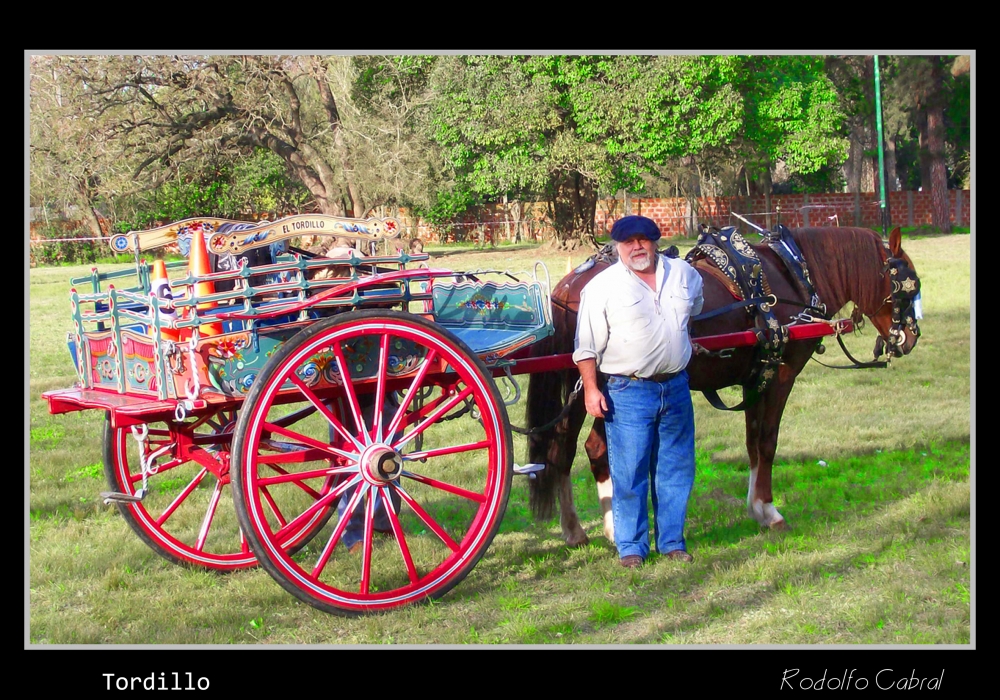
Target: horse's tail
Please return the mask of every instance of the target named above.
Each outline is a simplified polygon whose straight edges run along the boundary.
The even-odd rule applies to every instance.
[[[529,482],[529,504],[535,519],[543,521],[554,516],[558,465],[554,463],[557,453],[555,427],[528,434],[528,456],[530,462],[545,464],[546,469],[534,473]],[[565,371],[550,371],[530,374],[527,391],[526,422],[529,429],[544,426],[560,414],[563,408],[563,388]],[[532,353],[535,357],[557,353],[556,342],[552,336],[534,345]]]

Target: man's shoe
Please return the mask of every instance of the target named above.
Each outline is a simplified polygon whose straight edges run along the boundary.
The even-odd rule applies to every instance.
[[[665,556],[670,559],[680,561],[687,563],[693,562],[694,557],[685,550],[678,549],[668,552]]]
[[[638,555],[627,555],[620,558],[620,566],[627,568],[636,568],[641,567],[644,561],[642,557]]]

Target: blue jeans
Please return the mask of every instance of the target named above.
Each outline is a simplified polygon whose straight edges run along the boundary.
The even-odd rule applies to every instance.
[[[609,376],[604,392],[609,409],[605,416],[608,456],[613,487],[612,508],[616,545],[620,557],[636,555],[646,558],[650,551],[648,527],[647,494],[651,491],[655,528],[655,548],[660,554],[687,549],[683,533],[688,500],[693,487],[695,470],[694,441],[694,418],[687,373],[685,371],[663,383]]]

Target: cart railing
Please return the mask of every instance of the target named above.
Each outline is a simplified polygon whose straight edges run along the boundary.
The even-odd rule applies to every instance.
[[[120,290],[113,283],[101,291],[81,293],[74,287],[70,292],[74,329],[68,341],[76,363],[80,386],[165,398],[184,398],[192,372],[201,373],[217,352],[228,354],[234,344],[253,354],[269,352],[271,343],[280,343],[287,334],[281,326],[300,326],[339,309],[378,306],[407,308],[410,302],[431,301],[430,291],[422,291],[414,283],[429,279],[421,270],[411,278],[379,282],[378,266],[392,264],[402,267],[408,261],[428,257],[404,255],[311,262],[294,253],[278,263],[202,275],[189,274],[169,281],[174,301],[159,298],[147,288],[148,264],[140,262],[137,284]],[[232,282],[232,290],[198,295],[199,284]],[[111,279],[128,284],[127,275],[95,276],[84,279],[97,286]],[[311,271],[336,267],[337,277],[321,280],[310,280]],[[353,293],[334,297],[323,293],[350,287]],[[302,308],[277,314],[268,311],[298,304]],[[265,284],[251,285],[250,277],[266,278]],[[229,389],[236,394],[241,389],[233,384]],[[261,332],[274,338],[262,339]],[[310,304],[310,297],[322,298]]]

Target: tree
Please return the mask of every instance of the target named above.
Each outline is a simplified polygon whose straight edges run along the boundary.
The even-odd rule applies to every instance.
[[[846,142],[840,133],[843,115],[836,102],[836,90],[825,73],[821,56],[662,56],[631,64],[621,83],[625,98],[605,110],[607,124],[603,138],[613,138],[620,125],[626,125],[628,136],[620,141],[621,151],[634,153],[645,170],[673,180],[674,194],[695,197],[703,194],[726,195],[771,191],[771,171],[779,164],[792,175],[816,177],[840,162],[846,153]]]
[[[422,212],[435,205],[437,192],[454,186],[454,177],[432,137],[431,108],[433,93],[429,84],[430,74],[439,57],[430,55],[405,55],[401,56],[358,56],[336,59],[342,92],[350,96],[346,103],[352,116],[346,134],[353,152],[357,154],[356,176],[366,196],[369,209],[402,205]]]
[[[46,94],[73,93],[58,109],[53,99],[39,100],[38,123],[47,127],[64,122],[74,125],[77,141],[93,148],[65,148],[77,158],[78,181],[88,167],[101,175],[97,195],[119,198],[153,191],[170,182],[196,183],[222,172],[236,173],[265,149],[279,158],[289,174],[310,192],[313,207],[326,214],[362,216],[387,202],[416,197],[405,185],[423,179],[418,172],[428,160],[415,157],[430,140],[410,143],[423,133],[413,118],[422,104],[405,85],[394,93],[355,89],[366,65],[362,57],[338,56],[52,56],[33,61],[33,85],[42,66],[51,67],[52,78]],[[49,161],[54,158],[41,125],[32,141],[32,153]],[[411,82],[418,93],[425,64],[417,64]],[[397,62],[396,77],[405,74],[403,62]],[[392,57],[383,57],[382,68],[392,65]],[[37,168],[39,178],[52,169]],[[39,196],[48,190],[38,181]],[[378,175],[364,175],[374,168]],[[351,103],[356,96],[363,104]]]
[[[544,197],[548,201],[557,235],[561,240],[580,235],[573,219],[579,219],[586,237],[586,199],[593,187],[577,192],[576,203],[583,208],[574,215],[566,215],[562,194],[585,181],[588,164],[581,153],[572,153],[573,149],[586,146],[573,138],[571,115],[560,101],[561,93],[546,70],[543,57],[509,56],[455,56],[441,58],[431,76],[436,97],[433,107],[434,136],[460,181],[454,188],[494,202],[503,197],[531,199]]]
[[[922,187],[931,192],[933,225],[941,232],[947,233],[952,230],[948,192],[948,181],[945,110],[949,99],[949,93],[945,78],[954,61],[943,56],[915,56],[899,56],[898,90],[907,98],[909,110],[919,132],[919,153]]]
[[[870,55],[832,55],[825,58],[827,72],[837,89],[839,106],[846,116],[845,125],[849,142],[849,154],[843,165],[848,192],[877,192],[879,180],[877,155],[878,153],[874,83],[874,57]],[[885,125],[886,142],[891,142],[894,131],[888,124],[897,124],[896,120],[886,120]],[[883,77],[889,72],[883,67]],[[891,111],[884,107],[882,112],[887,113]],[[890,100],[883,100],[884,105],[889,104]]]
[[[32,206],[46,210],[51,206],[63,212],[78,211],[90,234],[95,238],[103,235],[98,212],[100,190],[115,168],[114,160],[102,157],[103,144],[99,134],[92,133],[92,124],[75,112],[75,105],[80,96],[76,84],[65,84],[59,63],[45,56],[31,56],[30,61],[29,100],[29,173],[30,185],[29,198]]]
[[[546,202],[549,217],[560,240],[577,238],[594,246],[593,221],[599,194],[624,188],[639,189],[652,161],[685,152],[688,129],[686,95],[665,94],[671,84],[667,73],[698,57],[609,56],[461,56],[441,59],[433,75],[435,136],[454,170],[471,192],[489,201],[539,198]],[[726,111],[694,110],[708,124],[715,124],[717,114],[724,120]],[[671,101],[675,111],[649,108],[655,102]],[[643,133],[656,130],[655,138]]]
[[[734,57],[733,76],[734,85],[743,97],[742,125],[734,152],[746,163],[752,178],[764,178],[762,191],[770,192],[770,172],[776,163],[782,162],[791,175],[814,176],[843,162],[848,153],[848,144],[842,132],[845,115],[839,104],[837,90],[827,74],[822,56],[742,56]]]

